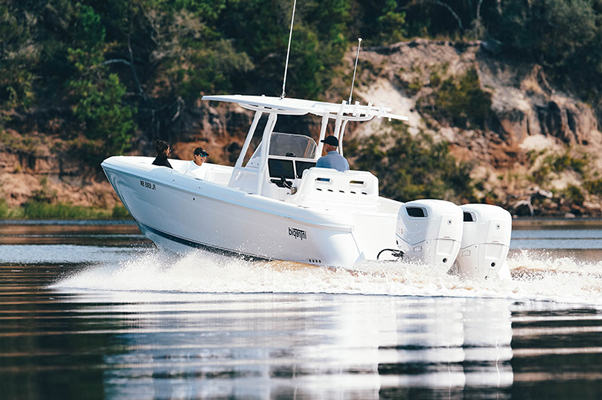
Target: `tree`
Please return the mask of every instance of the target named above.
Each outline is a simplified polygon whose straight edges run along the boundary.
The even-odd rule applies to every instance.
[[[377,24],[379,32],[378,38],[381,43],[386,44],[390,44],[398,42],[404,38],[405,12],[400,12],[398,9],[398,5],[396,0],[385,0],[382,10],[382,14],[377,19]]]
[[[35,96],[33,89],[35,75],[32,71],[32,65],[36,64],[39,50],[33,40],[33,31],[36,21],[34,16],[28,13],[22,12],[11,3],[0,4],[0,72],[0,107],[7,109],[30,106]]]
[[[132,134],[136,127],[133,118],[135,109],[123,103],[123,98],[127,90],[116,74],[110,74],[107,67],[103,62],[107,46],[105,42],[105,30],[97,13],[91,7],[82,5],[78,13],[78,20],[75,44],[79,47],[69,49],[69,58],[73,63],[77,72],[74,78],[68,84],[74,117],[83,124],[83,131],[86,138],[91,141],[85,143],[82,149],[85,155],[92,163],[109,155],[122,153],[128,146]]]
[[[243,91],[273,95],[280,95],[282,90],[282,81],[287,50],[292,8],[293,2],[286,0],[251,0],[253,1],[231,3],[227,13],[223,13],[218,25],[221,32],[232,39],[233,44],[238,51],[246,51],[256,68],[251,69],[243,76],[244,80],[237,80],[237,86]],[[335,67],[339,65],[347,47],[346,24],[349,18],[350,0],[335,0],[327,3],[310,2],[297,4],[287,80],[287,93],[292,96],[321,98],[335,73]]]

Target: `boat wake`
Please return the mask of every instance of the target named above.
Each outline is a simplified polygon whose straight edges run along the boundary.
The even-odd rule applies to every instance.
[[[199,293],[315,293],[445,297],[480,297],[551,301],[590,304],[602,304],[602,262],[580,262],[570,258],[556,258],[524,251],[512,255],[508,260],[512,275],[512,281],[475,281],[444,273],[424,265],[399,262],[366,262],[352,269],[319,267],[312,265],[285,261],[255,262],[229,258],[198,251],[182,257],[172,257],[160,252],[149,251],[125,260],[91,266],[73,273],[49,287],[58,290],[147,291]]]

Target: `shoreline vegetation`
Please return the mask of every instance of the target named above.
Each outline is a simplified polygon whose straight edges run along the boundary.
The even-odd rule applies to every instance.
[[[172,137],[180,133],[195,111],[199,93],[247,93],[280,94],[281,76],[289,33],[288,16],[294,3],[288,0],[211,1],[207,0],[107,0],[102,2],[87,0],[50,0],[43,2],[8,0],[0,4],[0,19],[4,25],[0,32],[2,73],[0,77],[0,130],[11,129],[23,137],[4,136],[5,146],[29,150],[36,147],[36,132],[62,139],[61,148],[53,148],[51,152],[77,155],[87,167],[94,166],[106,156],[123,153],[136,147],[136,140]],[[297,9],[288,80],[288,96],[319,99],[326,93],[336,95],[348,92],[345,53],[363,36],[365,48],[377,48],[418,38],[459,42],[486,41],[485,49],[501,59],[541,64],[549,82],[574,91],[595,107],[602,73],[602,57],[599,52],[601,11],[595,2],[558,0],[525,2],[514,0],[503,2],[414,2],[407,0],[336,0],[331,2],[309,2]],[[496,130],[490,119],[489,101],[478,89],[478,73],[456,81],[442,78],[442,71],[433,71],[427,81],[419,79],[404,88],[411,96],[426,83],[434,89],[432,99],[421,107],[440,123]],[[463,96],[466,89],[479,99]]]
[[[391,126],[392,133],[360,141],[345,154],[357,159],[358,165],[378,173],[383,194],[401,201],[424,196],[501,205],[516,215],[601,215],[602,186],[598,123],[602,116],[602,51],[602,8],[594,1],[547,0],[492,2],[452,2],[396,0],[338,0],[302,3],[296,11],[287,90],[289,96],[322,100],[346,97],[351,79],[350,55],[358,37],[364,37],[357,96],[383,77],[389,79],[393,94],[416,100],[415,115],[420,121],[420,141],[413,143],[404,126]],[[128,215],[123,211],[56,203],[78,200],[49,193],[46,176],[66,183],[99,178],[101,160],[112,155],[150,153],[155,139],[167,139],[183,156],[199,141],[208,144],[221,162],[233,164],[243,143],[237,138],[244,118],[227,110],[215,114],[209,105],[199,103],[199,94],[228,93],[279,95],[290,30],[288,19],[294,3],[288,0],[227,1],[223,0],[50,0],[44,1],[6,0],[0,4],[0,167],[0,174],[43,176],[29,195],[19,195],[20,207],[0,203],[0,218],[120,218]],[[457,56],[478,41],[480,45],[471,57],[441,58],[443,46]],[[391,51],[406,43],[403,56],[415,63],[395,64]],[[411,49],[426,49],[431,41],[446,44],[409,57]],[[0,186],[0,196],[11,198],[11,185]],[[470,58],[474,67],[456,69],[456,61],[468,66]],[[504,71],[504,80],[490,76],[496,71]],[[522,147],[528,135],[532,148]],[[497,88],[489,84],[514,84]],[[437,137],[431,144],[426,135]]]
[[[46,202],[32,201],[25,203],[21,206],[13,207],[9,207],[3,198],[0,202],[0,220],[37,220],[41,219],[58,220],[131,220],[132,218],[124,206],[118,204],[112,208],[104,208],[92,206],[82,206],[63,203],[51,204]]]

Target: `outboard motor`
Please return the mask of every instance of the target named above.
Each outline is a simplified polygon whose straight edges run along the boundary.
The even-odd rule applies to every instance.
[[[490,279],[498,276],[506,278],[510,276],[506,259],[508,254],[511,236],[512,219],[509,212],[497,206],[482,204],[469,204],[461,206],[464,216],[464,226],[460,254],[456,260],[458,271],[462,275],[477,279]]]
[[[462,238],[463,221],[463,214],[461,208],[450,202],[439,200],[425,199],[408,202],[402,205],[398,213],[396,232],[396,239],[399,249],[403,251],[405,257],[411,260],[416,260],[434,267],[442,268],[446,271],[451,268],[458,254]]]

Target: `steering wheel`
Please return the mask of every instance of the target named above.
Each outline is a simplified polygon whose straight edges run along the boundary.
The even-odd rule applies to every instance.
[[[281,176],[279,184],[280,182],[281,187],[284,187],[290,190],[292,187],[292,182],[285,180],[287,179],[283,176]]]

